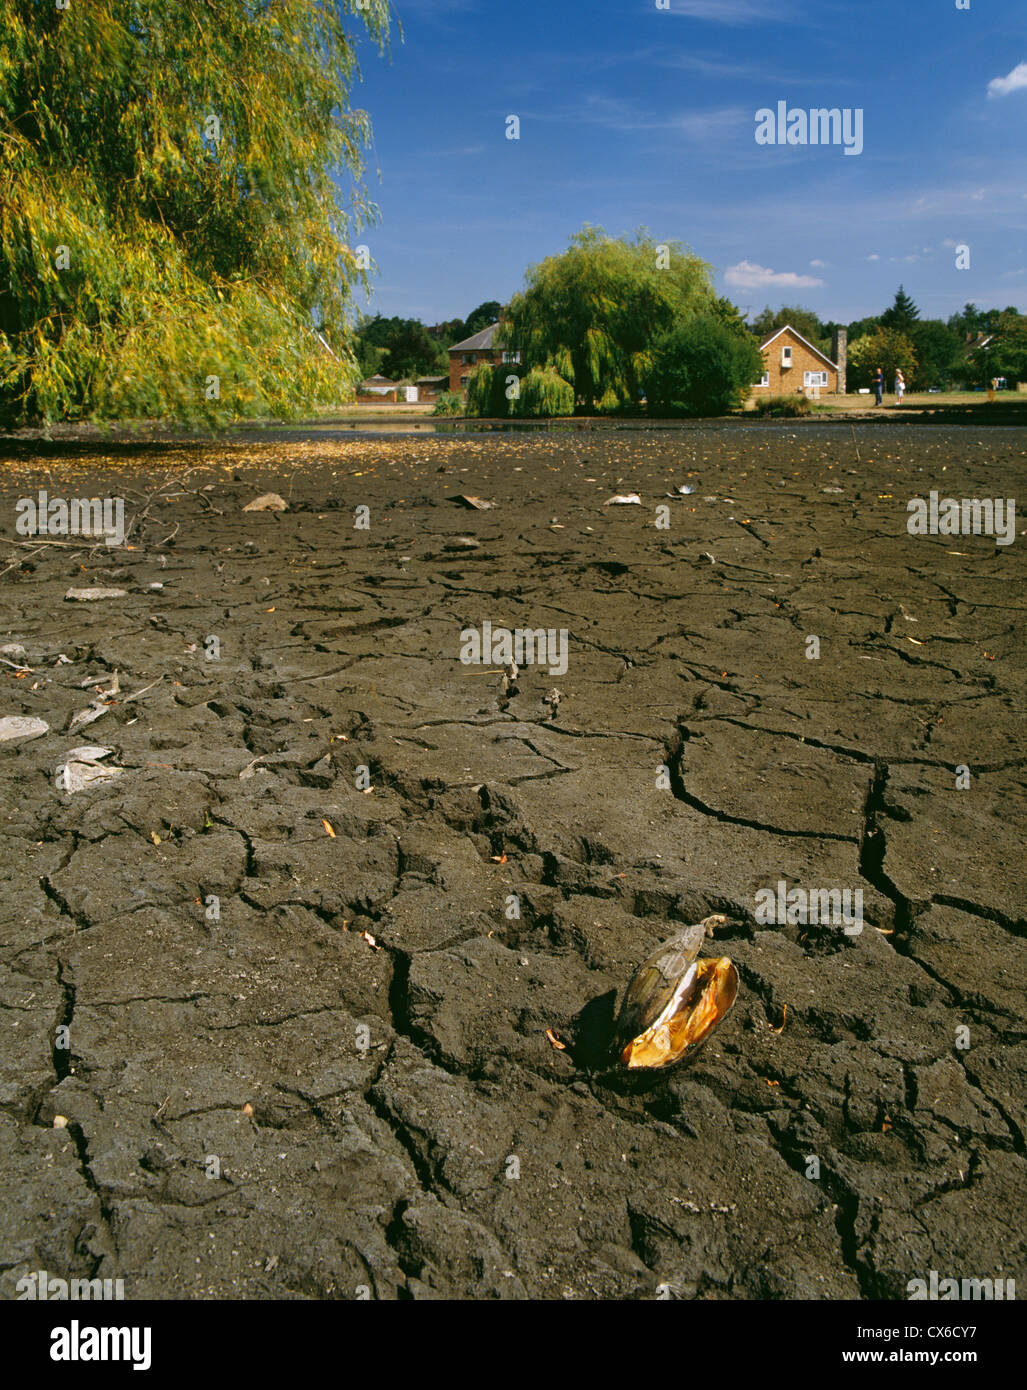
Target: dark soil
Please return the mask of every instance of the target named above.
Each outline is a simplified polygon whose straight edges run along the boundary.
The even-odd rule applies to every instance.
[[[1024,429],[741,425],[674,431],[340,441],[328,435],[185,447],[24,442],[5,451],[0,542],[0,716],[35,715],[51,732],[0,748],[3,854],[0,1293],[10,1298],[23,1274],[123,1278],[127,1298],[158,1297],[904,1298],[913,1277],[1024,1277],[1027,1100],[1024,740],[1024,539],[908,535],[905,504],[915,494],[1015,498],[1027,455]],[[639,1085],[606,1068],[617,995],[656,943],[714,911],[729,918],[707,950],[732,956],[743,981],[736,1006],[692,1063]],[[44,487],[52,496],[121,495],[135,524],[125,550],[15,544],[15,501]],[[493,626],[568,629],[567,675],[527,666],[505,694],[497,671],[460,663],[460,631]],[[778,884],[863,890],[865,930],[755,921],[756,891]],[[72,795],[54,785],[62,755],[84,743],[106,746],[119,777]],[[94,724],[67,728],[118,672],[120,693]],[[271,489],[289,499],[288,512],[243,513],[243,504]],[[64,602],[67,589],[100,586],[129,592],[93,603]],[[643,506],[602,506],[611,493],[638,491]],[[480,513],[452,501],[461,492],[496,502]],[[555,684],[562,696],[554,719],[542,699]]]

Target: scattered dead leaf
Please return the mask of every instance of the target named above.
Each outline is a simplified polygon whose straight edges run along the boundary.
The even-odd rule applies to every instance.
[[[332,838],[336,838],[336,833],[330,822],[326,819],[322,818],[322,824],[327,834]]]
[[[551,1028],[546,1028],[546,1035],[552,1046],[559,1050],[566,1050],[566,1046],[555,1034]]]

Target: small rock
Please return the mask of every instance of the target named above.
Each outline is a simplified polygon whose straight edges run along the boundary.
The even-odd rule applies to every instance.
[[[274,511],[284,511],[288,509],[288,504],[278,493],[269,492],[254,499],[241,509],[245,512]]]
[[[86,602],[125,597],[129,594],[127,590],[115,588],[93,588],[77,589],[73,588],[68,590],[64,597],[66,601]]]
[[[77,747],[69,752],[62,763],[58,764],[56,771],[56,785],[58,790],[71,794],[117,777],[124,771],[120,768],[99,766],[99,760],[109,755],[113,750],[109,748],[89,745]]]
[[[34,739],[48,732],[50,726],[44,721],[38,718],[25,716],[9,716],[0,719],[0,744]]]

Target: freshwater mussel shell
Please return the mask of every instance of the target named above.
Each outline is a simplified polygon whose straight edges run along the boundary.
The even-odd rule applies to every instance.
[[[731,1008],[738,992],[738,974],[728,957],[698,957],[712,919],[687,928],[660,945],[638,969],[628,987],[615,1027],[616,1065],[631,1072],[661,1071],[693,1056]],[[677,996],[673,1012],[647,1037]]]

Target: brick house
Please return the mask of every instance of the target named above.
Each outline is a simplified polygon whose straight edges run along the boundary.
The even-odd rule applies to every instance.
[[[807,393],[812,387],[827,393],[837,393],[839,389],[839,366],[804,338],[792,326],[787,325],[766,337],[759,345],[764,359],[765,369],[761,380],[754,384],[754,391],[766,390],[771,394]]]
[[[503,349],[501,343],[497,341],[500,326],[497,322],[449,348],[449,391],[458,393],[466,391],[468,380],[475,367],[482,361],[496,366],[506,362],[520,362],[520,352]]]

